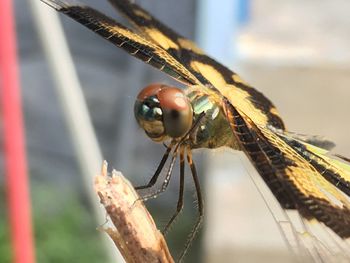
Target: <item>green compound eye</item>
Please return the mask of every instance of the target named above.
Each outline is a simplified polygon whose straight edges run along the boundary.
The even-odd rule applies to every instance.
[[[163,141],[169,138],[179,138],[185,135],[192,126],[193,113],[191,104],[189,100],[180,89],[160,84],[154,84],[148,86],[141,91],[137,97],[134,108],[135,117],[138,123],[145,131],[150,138],[155,141]]]

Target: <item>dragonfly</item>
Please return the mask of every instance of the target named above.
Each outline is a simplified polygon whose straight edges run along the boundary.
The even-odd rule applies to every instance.
[[[198,218],[190,234],[180,259],[184,256],[199,229],[203,219],[204,207],[200,184],[192,154],[194,149],[227,147],[244,152],[284,211],[297,211],[305,227],[304,232],[285,237],[292,245],[293,239],[305,245],[308,236],[312,244],[308,254],[317,254],[322,263],[325,255],[332,256],[336,250],[350,258],[350,161],[347,157],[330,154],[330,144],[314,136],[306,136],[293,133],[287,130],[281,117],[273,103],[260,92],[245,82],[239,75],[210,57],[193,42],[177,33],[162,23],[140,6],[127,0],[109,0],[112,6],[130,21],[132,28],[127,27],[91,7],[71,1],[51,0],[40,0],[58,11],[63,13],[128,53],[175,79],[184,89],[159,83],[151,84],[142,89],[137,97],[134,107],[135,116],[138,123],[153,141],[166,144],[166,151],[155,173],[147,185],[136,187],[136,190],[153,189],[143,196],[144,200],[159,195],[167,189],[176,160],[180,160],[180,188],[176,211],[163,231],[165,234],[183,207],[185,164],[189,165],[196,192],[198,203]],[[335,240],[332,246],[322,243],[312,234],[308,235],[309,226],[317,224],[326,229],[328,240]],[[168,164],[164,180],[154,189],[167,162]]]

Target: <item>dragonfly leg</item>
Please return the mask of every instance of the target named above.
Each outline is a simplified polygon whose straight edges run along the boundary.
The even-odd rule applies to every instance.
[[[154,186],[160,174],[160,173],[164,166],[173,147],[175,147],[173,154],[173,157],[169,167],[167,175],[161,187],[152,193],[147,194],[140,198],[141,200],[146,201],[147,199],[154,198],[159,194],[165,191],[169,183],[173,168],[176,158],[179,147],[181,146],[191,133],[193,133],[195,130],[200,124],[203,119],[206,115],[203,111],[198,117],[197,119],[191,128],[181,140],[177,141],[173,140],[168,148],[167,146],[167,150],[162,159],[155,173],[152,177],[150,181],[147,185],[135,187],[136,190],[148,189]]]
[[[167,234],[170,228],[170,227],[175,220],[176,218],[182,210],[183,209],[184,199],[184,178],[185,174],[184,157],[184,147],[181,147],[180,150],[180,178],[179,195],[176,211],[171,218],[167,224],[162,232],[165,236]]]
[[[195,224],[190,234],[186,243],[183,251],[180,256],[179,261],[181,263],[188,249],[192,243],[196,235],[200,228],[201,224],[203,220],[204,211],[203,200],[201,191],[200,184],[197,174],[196,168],[194,162],[193,164],[192,154],[189,148],[187,151],[187,160],[190,166],[191,171],[193,179],[195,186],[198,203],[198,212],[199,214]]]
[[[162,193],[166,190],[171,178],[172,173],[175,162],[177,157],[178,151],[178,149],[174,149],[176,150],[174,151],[166,176],[161,186],[156,189],[153,191],[142,196],[139,200],[141,200],[145,201],[152,198],[156,198],[158,195]]]
[[[145,185],[135,187],[136,190],[139,190],[151,188],[153,186],[154,186],[157,181],[158,178],[166,162],[172,149],[174,145],[174,143],[172,143],[167,147],[166,151],[161,160],[156,171],[149,182]]]

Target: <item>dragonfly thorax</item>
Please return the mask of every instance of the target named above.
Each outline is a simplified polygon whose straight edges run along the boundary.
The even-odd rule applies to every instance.
[[[153,140],[159,142],[164,141],[170,138],[174,139],[183,137],[191,128],[193,119],[193,113],[191,103],[182,90],[177,88],[161,84],[151,84],[143,89],[138,95],[134,107],[134,111],[135,117],[138,123],[145,131],[148,136]]]
[[[219,148],[224,146],[239,150],[238,144],[233,134],[227,119],[220,103],[204,91],[201,87],[192,86],[185,90],[185,92],[191,103],[193,111],[194,123],[204,111],[205,117],[200,122],[197,129],[195,130],[190,139],[191,149],[202,148]]]

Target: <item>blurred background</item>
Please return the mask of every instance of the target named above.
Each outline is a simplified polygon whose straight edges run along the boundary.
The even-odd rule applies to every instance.
[[[337,143],[333,151],[350,157],[349,119],[350,77],[350,2],[346,0],[259,0],[226,0],[221,2],[212,0],[137,0],[136,2],[172,28],[189,38],[194,39],[210,54],[231,67],[247,81],[271,99],[279,110],[289,130],[300,133],[321,135]],[[95,220],[82,177],[73,141],[65,121],[62,106],[54,87],[55,83],[39,38],[29,1],[15,0],[15,5],[18,48],[31,192],[31,197],[37,262],[108,262],[107,257],[96,228],[105,222]],[[128,55],[70,19],[60,15],[62,22],[103,157],[113,167],[120,171],[136,185],[146,183],[154,172],[165,148],[149,140],[137,126],[133,114],[134,99],[141,88],[153,82],[176,84],[170,78]],[[206,216],[203,230],[193,245],[185,261],[190,262],[257,262],[273,262],[288,261],[289,255],[276,226],[263,201],[247,175],[247,160],[227,150],[212,152],[202,150],[195,153],[205,197]],[[168,236],[169,245],[174,257],[180,253],[196,217],[192,181],[187,179],[186,199],[184,211]],[[176,207],[178,189],[177,170],[168,190],[164,195],[147,203],[160,229],[166,224]],[[11,262],[10,234],[7,213],[4,177],[0,176],[0,262]],[[107,1],[84,0],[83,2],[94,7],[126,24],[125,20],[111,9]],[[4,165],[2,157],[0,163],[3,172]],[[54,37],[48,33],[47,38]]]

